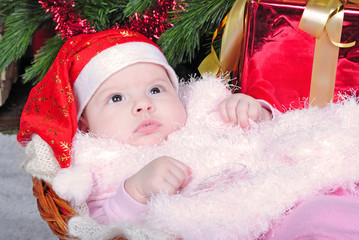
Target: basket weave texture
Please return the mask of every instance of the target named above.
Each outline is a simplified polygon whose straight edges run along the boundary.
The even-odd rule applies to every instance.
[[[60,239],[76,239],[68,236],[68,228],[67,223],[72,216],[78,215],[75,210],[72,209],[67,202],[60,198],[53,190],[51,185],[44,181],[39,179],[33,178],[33,195],[37,200],[37,204],[40,215],[43,220],[47,222],[50,228],[55,235]]]
[[[59,197],[52,188],[52,186],[46,182],[42,180],[36,178],[32,178],[33,184],[33,195],[37,200],[37,204],[40,215],[44,221],[46,221],[52,231],[59,239],[63,240],[78,239],[72,237],[68,235],[68,227],[67,223],[72,217],[78,215],[78,214],[75,210],[71,208],[67,202]],[[123,238],[116,238],[112,240],[126,240]]]

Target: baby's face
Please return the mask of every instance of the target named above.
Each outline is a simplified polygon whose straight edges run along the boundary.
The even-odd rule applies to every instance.
[[[185,124],[187,116],[184,107],[178,97],[177,93],[170,80],[165,69],[159,65],[148,63],[137,63],[117,72],[104,81],[96,91],[87,105],[80,120],[80,125],[82,130],[87,130],[96,134],[114,138],[123,143],[128,143],[132,145],[152,145],[166,139],[169,134],[175,131]]]

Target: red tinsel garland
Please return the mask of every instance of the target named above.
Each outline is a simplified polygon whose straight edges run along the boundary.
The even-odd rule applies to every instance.
[[[163,32],[173,25],[169,23],[168,12],[181,9],[183,10],[183,7],[174,0],[158,0],[155,6],[145,12],[142,16],[138,13],[134,13],[134,18],[129,16],[129,23],[122,27],[116,23],[114,28],[125,28],[139,32],[153,40],[158,39]],[[95,30],[87,20],[81,18],[75,9],[75,1],[57,0],[38,0],[45,12],[51,14],[53,19],[58,25],[54,28],[62,38],[69,38],[78,34],[95,32]]]
[[[151,40],[158,39],[162,33],[174,25],[169,22],[168,13],[169,11],[184,10],[182,6],[178,4],[176,0],[158,0],[156,5],[150,9],[145,12],[142,16],[138,13],[134,13],[134,18],[130,17],[129,16],[130,22],[126,27],[130,29],[141,33],[150,38]]]
[[[94,28],[90,26],[86,19],[83,20],[77,13],[74,7],[75,5],[73,1],[57,0],[41,0],[37,1],[43,6],[41,7],[44,8],[46,13],[50,12],[54,20],[57,24],[55,29],[59,34],[62,38],[69,38],[76,35],[83,33],[88,33],[95,32]]]

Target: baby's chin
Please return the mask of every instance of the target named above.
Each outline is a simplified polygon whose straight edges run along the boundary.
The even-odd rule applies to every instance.
[[[119,138],[121,139],[116,139],[120,142],[124,144],[128,144],[134,146],[157,146],[162,145],[166,142],[169,135],[181,129],[177,124],[177,127],[174,127],[168,132],[155,133],[146,135],[137,135],[135,134],[125,139]]]
[[[156,146],[164,144],[167,139],[167,136],[162,137],[156,136],[143,136],[136,138],[135,136],[131,136],[125,140],[117,139],[119,141],[124,144],[128,144],[134,146]]]
[[[157,138],[141,139],[137,141],[135,141],[130,145],[137,146],[154,146],[163,145],[167,139],[167,135],[166,137]]]

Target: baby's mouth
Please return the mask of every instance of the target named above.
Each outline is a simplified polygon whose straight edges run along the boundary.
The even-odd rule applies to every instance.
[[[145,120],[141,122],[135,130],[134,133],[149,134],[154,132],[157,131],[158,128],[162,126],[159,122],[152,120]]]

